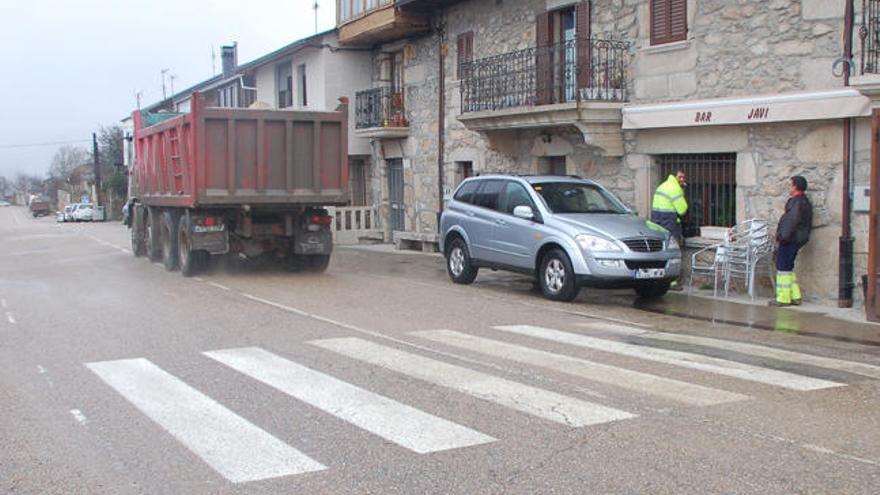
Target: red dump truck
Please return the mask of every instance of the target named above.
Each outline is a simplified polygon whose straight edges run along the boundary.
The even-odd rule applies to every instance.
[[[150,114],[134,111],[134,158],[131,170],[127,222],[131,229],[132,252],[162,262],[168,271],[179,269],[184,276],[190,276],[204,268],[212,255],[241,254],[248,257],[269,255],[286,261],[291,268],[318,271],[326,269],[332,249],[331,219],[324,207],[345,204],[348,179],[347,150],[347,100],[333,112],[314,112],[205,107],[204,98],[196,92],[192,99],[191,112],[183,114]]]

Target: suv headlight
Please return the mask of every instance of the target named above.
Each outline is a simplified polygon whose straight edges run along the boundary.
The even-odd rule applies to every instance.
[[[620,252],[623,250],[614,242],[601,237],[583,234],[577,236],[575,239],[579,246],[584,250],[588,251],[611,252]]]
[[[667,242],[667,250],[680,250],[680,246],[677,240],[674,236],[670,236]]]

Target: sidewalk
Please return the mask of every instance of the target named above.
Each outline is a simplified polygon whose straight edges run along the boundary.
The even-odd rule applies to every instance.
[[[768,296],[759,296],[753,301],[746,294],[732,293],[729,298],[714,297],[712,291],[694,288],[689,295],[687,291],[681,293],[671,292],[659,300],[649,300],[629,299],[630,291],[609,291],[608,295],[620,300],[634,301],[633,307],[640,310],[692,319],[745,327],[875,345],[880,345],[880,324],[866,322],[862,309],[845,309],[811,303],[783,308],[767,307]],[[336,248],[393,256],[420,257],[425,261],[436,260],[442,256],[438,253],[427,253],[411,250],[397,250],[391,243],[370,245],[341,245]]]

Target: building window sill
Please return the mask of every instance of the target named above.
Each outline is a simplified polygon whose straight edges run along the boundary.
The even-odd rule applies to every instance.
[[[685,40],[655,45],[650,45],[650,41],[647,41],[648,44],[641,47],[640,50],[643,53],[648,54],[672,52],[674,51],[685,50],[689,48],[693,39],[691,38]]]

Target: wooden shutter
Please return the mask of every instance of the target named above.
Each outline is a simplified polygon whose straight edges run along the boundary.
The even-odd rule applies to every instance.
[[[458,66],[457,79],[465,79],[467,75],[462,67],[463,63],[473,62],[473,51],[474,33],[471,31],[457,35],[457,56]]]
[[[670,28],[669,33],[670,37],[670,41],[681,41],[686,39],[687,35],[687,0],[670,0]]]
[[[553,79],[552,70],[552,49],[551,16],[549,12],[545,12],[537,15],[536,22],[536,32],[537,42],[535,67],[536,71],[535,84],[536,82],[536,104],[547,104],[551,102],[552,98],[552,83]]]
[[[592,71],[591,60],[592,56],[591,31],[591,0],[585,0],[576,5],[576,14],[577,60],[577,89],[586,88],[591,86],[592,76]]]
[[[651,44],[653,45],[685,40],[687,36],[687,0],[651,0]]]

